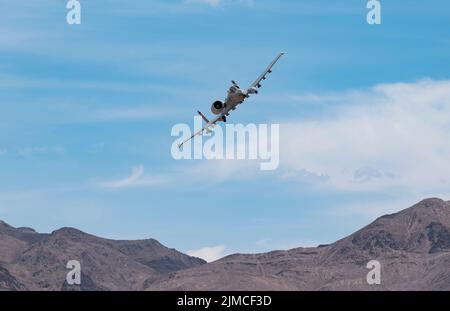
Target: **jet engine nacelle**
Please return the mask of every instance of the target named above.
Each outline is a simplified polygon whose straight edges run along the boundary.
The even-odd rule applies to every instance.
[[[224,103],[223,102],[218,100],[219,101],[216,101],[212,104],[211,109],[212,113],[216,115],[219,115],[224,107]]]

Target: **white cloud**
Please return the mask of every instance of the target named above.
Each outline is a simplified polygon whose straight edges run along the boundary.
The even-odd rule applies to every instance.
[[[228,5],[237,5],[252,6],[255,4],[254,0],[184,0],[185,5],[186,4],[200,4],[207,5],[212,7],[216,7]]]
[[[226,251],[226,246],[222,245],[218,245],[218,246],[209,247],[205,247],[197,250],[193,250],[187,251],[188,255],[196,257],[201,258],[208,262],[212,262],[217,260],[226,256],[225,249]]]
[[[321,186],[331,187],[339,190],[368,191],[404,189],[412,191],[430,192],[448,188],[450,184],[450,81],[441,81],[423,80],[416,83],[381,84],[367,90],[336,94],[337,107],[333,115],[318,120],[294,121],[281,125],[280,144],[281,164],[285,171],[284,178],[295,180],[297,175],[305,175],[296,172],[308,172],[308,176],[326,176],[327,178],[308,178]],[[321,103],[322,99],[330,102],[330,95],[307,96]]]
[[[3,89],[61,89],[75,89],[108,90],[135,93],[149,93],[153,92],[172,93],[176,91],[174,88],[164,86],[156,84],[142,83],[138,84],[125,82],[114,82],[94,81],[96,80],[88,81],[75,80],[69,81],[64,81],[53,79],[34,79],[16,75],[4,74],[0,73],[0,88]]]
[[[117,121],[136,120],[158,118],[165,117],[171,115],[173,116],[176,112],[165,108],[153,107],[138,106],[133,108],[113,109],[101,110],[93,112],[89,119],[93,121]]]
[[[65,151],[64,147],[54,146],[47,147],[49,146],[45,147],[28,147],[19,149],[17,152],[20,156],[27,156],[36,155],[59,154],[63,154]]]
[[[254,5],[254,0],[182,0],[177,2],[163,1],[150,1],[124,5],[122,1],[117,1],[114,5],[102,10],[112,14],[145,15],[168,14],[183,14],[202,13],[205,9],[201,6],[212,7],[221,7],[227,5],[245,5],[247,6]]]
[[[369,89],[348,91],[340,93],[311,95],[307,97],[328,108],[326,116],[318,117],[314,120],[295,120],[281,124],[280,139],[280,170],[272,173],[277,175],[282,182],[299,182],[325,189],[366,192],[385,192],[399,198],[400,194],[416,194],[420,197],[446,195],[450,181],[450,145],[447,140],[450,135],[450,81],[423,80],[415,83],[382,84]],[[115,188],[160,184],[165,181],[166,185],[180,182],[202,184],[214,184],[231,180],[254,179],[267,174],[258,170],[258,161],[242,160],[228,161],[222,160],[195,162],[191,165],[183,163],[181,169],[166,172],[164,176],[144,176],[143,166],[135,167],[132,174],[128,178],[101,183],[104,188]],[[299,95],[298,100],[304,100],[305,96]],[[240,174],[244,169],[247,174]]]
[[[144,174],[145,170],[143,165],[139,165],[132,168],[131,175],[122,179],[107,181],[100,182],[99,184],[102,188],[113,189],[129,188],[134,187],[138,187],[153,186],[163,184],[167,180],[162,176],[145,176]]]
[[[219,6],[221,2],[221,0],[187,0],[184,2],[189,3],[195,3],[206,4],[212,6]]]

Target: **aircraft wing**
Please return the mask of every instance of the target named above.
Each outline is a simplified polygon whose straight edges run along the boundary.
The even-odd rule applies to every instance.
[[[213,128],[215,124],[223,118],[222,114],[221,114],[213,120],[206,124],[202,129],[195,133],[189,138],[184,141],[177,146],[180,148],[181,150],[181,148],[184,144],[188,142],[197,136],[199,136],[203,134],[203,132],[208,131],[212,126]]]
[[[266,79],[266,76],[272,72],[272,68],[285,53],[280,53],[272,62],[267,68],[250,87],[251,88],[257,88],[261,87],[261,82]]]

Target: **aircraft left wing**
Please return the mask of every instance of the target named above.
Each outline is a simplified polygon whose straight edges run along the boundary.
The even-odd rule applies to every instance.
[[[251,88],[256,89],[261,87],[261,82],[266,79],[266,76],[272,72],[272,68],[285,53],[280,53],[272,62],[267,68],[250,87]]]
[[[184,141],[178,145],[178,148],[181,149],[181,148],[184,144],[188,142],[197,136],[199,136],[203,134],[203,132],[208,131],[209,131],[210,128],[215,126],[215,124],[223,118],[222,114],[221,114],[213,120],[207,123],[202,129],[195,133],[189,138]]]

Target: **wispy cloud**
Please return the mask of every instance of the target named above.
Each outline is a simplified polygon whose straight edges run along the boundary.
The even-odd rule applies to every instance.
[[[163,14],[163,13],[170,14],[185,14],[202,13],[209,7],[220,7],[226,5],[253,5],[255,0],[180,0],[178,1],[164,1],[138,2],[135,6],[127,4],[127,7],[123,6],[121,2],[117,2],[113,7],[112,5],[105,11],[117,14],[144,15]],[[202,6],[206,7],[202,10]]]
[[[66,151],[63,147],[55,146],[49,146],[51,147],[43,146],[45,147],[40,146],[38,147],[27,147],[18,149],[17,154],[21,156],[41,155],[56,154],[62,154]]]
[[[100,187],[108,189],[117,189],[137,187],[142,187],[160,185],[166,182],[166,179],[162,176],[148,176],[144,174],[145,170],[143,165],[139,165],[132,168],[131,175],[127,176],[127,177],[115,180],[105,181],[99,183]]]
[[[222,1],[220,0],[186,0],[183,2],[190,4],[188,3],[193,3],[206,4],[212,6],[218,6],[220,5]]]
[[[137,83],[102,81],[94,81],[96,80],[88,81],[66,80],[65,81],[52,79],[36,79],[13,75],[0,74],[0,89],[52,89],[50,90],[58,89],[82,89],[110,91],[115,91],[135,93],[149,93],[153,92],[170,93],[176,90],[174,87],[168,87],[156,84],[146,83]]]
[[[164,108],[156,107],[137,106],[132,108],[125,108],[109,109],[93,111],[91,115],[89,116],[89,120],[94,121],[115,121],[134,120],[149,119],[165,117],[176,114],[176,111]]]
[[[208,262],[212,262],[224,257],[226,254],[225,249],[226,251],[226,246],[224,245],[217,245],[219,246],[208,247],[204,247],[197,250],[193,250],[187,251],[188,255],[196,257],[201,258]]]

